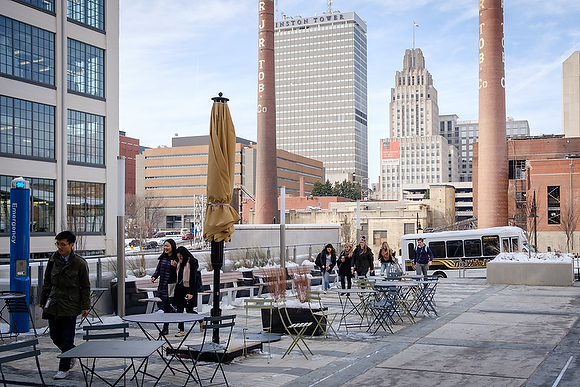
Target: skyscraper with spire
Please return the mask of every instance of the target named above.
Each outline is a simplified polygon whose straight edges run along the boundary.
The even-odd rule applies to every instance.
[[[437,92],[433,84],[433,78],[425,66],[425,59],[420,48],[407,49],[403,59],[403,69],[395,74],[395,86],[391,90],[391,96],[389,104],[389,137],[381,140],[381,162],[379,188],[379,199],[402,200],[404,188],[428,187],[429,184],[457,181],[457,147],[448,144],[445,138],[439,135],[439,111],[437,101]]]

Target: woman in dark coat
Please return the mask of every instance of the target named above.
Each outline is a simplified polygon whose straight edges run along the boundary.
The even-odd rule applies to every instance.
[[[359,244],[354,251],[352,256],[351,263],[351,272],[354,276],[355,271],[357,276],[362,277],[366,276],[369,271],[370,271],[371,276],[374,272],[374,256],[371,250],[366,243],[366,237],[362,236]]]
[[[344,249],[339,256],[338,263],[338,272],[341,283],[342,289],[345,289],[345,282],[347,282],[348,289],[351,289],[351,280],[352,276],[351,269],[351,259],[353,252],[351,243],[346,243]]]
[[[197,289],[196,276],[199,266],[198,261],[185,246],[181,246],[177,248],[176,253],[178,259],[177,268],[176,266],[177,280],[173,304],[177,313],[182,313],[185,309],[187,313],[196,313],[193,308],[197,306]],[[185,336],[184,327],[184,323],[180,322],[178,324],[179,332],[174,336],[181,337]]]
[[[336,264],[336,251],[332,244],[327,244],[323,250],[319,253],[315,261],[315,265],[320,268],[323,280],[323,291],[326,295],[326,291],[330,288],[330,273]]]
[[[168,288],[170,284],[176,284],[176,268],[177,264],[176,249],[176,242],[172,239],[166,239],[163,245],[164,252],[158,257],[158,264],[154,273],[151,278],[151,282],[155,282],[158,278],[159,280],[157,295],[161,300],[161,307],[164,312],[167,313],[171,312],[171,308],[170,297]],[[163,336],[168,334],[168,328],[169,324],[164,324],[162,332]]]

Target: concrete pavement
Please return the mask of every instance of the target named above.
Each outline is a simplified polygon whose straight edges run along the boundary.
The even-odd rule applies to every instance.
[[[290,343],[289,337],[271,344],[271,357],[267,355],[267,343],[263,353],[253,353],[246,357],[239,357],[225,367],[230,385],[239,387],[282,386],[447,386],[578,386],[580,382],[580,284],[570,287],[551,287],[488,285],[483,278],[441,279],[435,298],[439,315],[419,317],[415,325],[405,321],[394,326],[394,335],[380,331],[375,335],[368,334],[364,329],[339,330],[340,341],[331,337],[323,341],[318,338],[306,340],[315,355],[306,360],[297,349],[281,360],[283,353]],[[67,380],[55,382],[52,378],[56,370],[58,350],[53,346],[48,335],[40,338],[41,366],[48,385],[61,386],[81,386],[85,383],[77,365]],[[6,378],[24,381],[38,381],[34,360],[3,365]],[[234,336],[240,336],[246,324],[245,310],[239,305],[222,313],[238,315]],[[158,385],[170,387],[182,385],[185,380],[182,374],[166,376]],[[257,332],[261,329],[258,311],[250,311],[247,330]],[[336,293],[329,292],[324,298],[325,305],[336,311],[340,309]],[[153,356],[148,369],[153,373],[160,372],[163,363],[159,356]],[[143,333],[136,327],[131,327],[130,339],[143,339]],[[191,341],[199,339],[199,333],[191,333]],[[82,331],[78,331],[77,344],[82,341]],[[154,382],[146,379],[144,386],[152,386]],[[93,386],[105,386],[103,382],[94,382]],[[109,317],[106,322],[114,322],[117,317]],[[115,363],[103,361],[101,366]]]

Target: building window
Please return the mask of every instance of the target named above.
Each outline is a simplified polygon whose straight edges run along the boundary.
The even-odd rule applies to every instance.
[[[2,16],[0,16],[0,73],[10,76],[23,79],[37,83],[54,86],[54,75],[55,71],[54,58],[55,53],[54,42],[54,33]]]
[[[24,3],[27,3],[34,7],[54,13],[54,0],[18,0]]]
[[[385,230],[373,230],[373,244],[376,245],[382,245],[383,242],[387,242],[388,244],[387,237],[387,231]]]
[[[404,223],[404,234],[411,234],[415,233],[415,228],[416,224],[414,223]]]
[[[55,108],[51,106],[4,96],[0,96],[0,154],[13,155],[49,159],[54,159],[55,139]]]
[[[104,98],[104,50],[69,38],[68,40],[67,73],[67,87],[69,91],[85,94],[98,97]]]
[[[509,160],[509,179],[525,180],[526,162],[526,160]]]
[[[96,183],[81,182],[69,181],[67,185],[67,224],[69,229],[78,234],[82,234],[95,233],[104,234],[104,215],[105,211],[104,194],[104,184]]]
[[[548,224],[560,224],[560,186],[548,186],[547,189],[548,218]]]
[[[68,161],[75,163],[104,165],[104,135],[105,131],[104,124],[104,117],[72,110],[68,110],[67,132],[68,140]]]
[[[70,19],[94,28],[99,30],[104,31],[104,0],[67,0],[67,17]]]
[[[31,233],[40,233],[45,232],[54,233],[55,229],[55,180],[32,178],[25,178],[30,184],[31,206],[30,212],[31,216]],[[10,190],[11,182],[15,177],[2,175],[0,178],[0,233],[9,233],[10,215],[9,211],[10,205]]]

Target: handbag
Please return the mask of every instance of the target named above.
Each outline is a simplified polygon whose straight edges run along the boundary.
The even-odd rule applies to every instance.
[[[169,298],[173,298],[174,296],[176,284],[174,283],[169,283],[168,286],[168,296]]]

